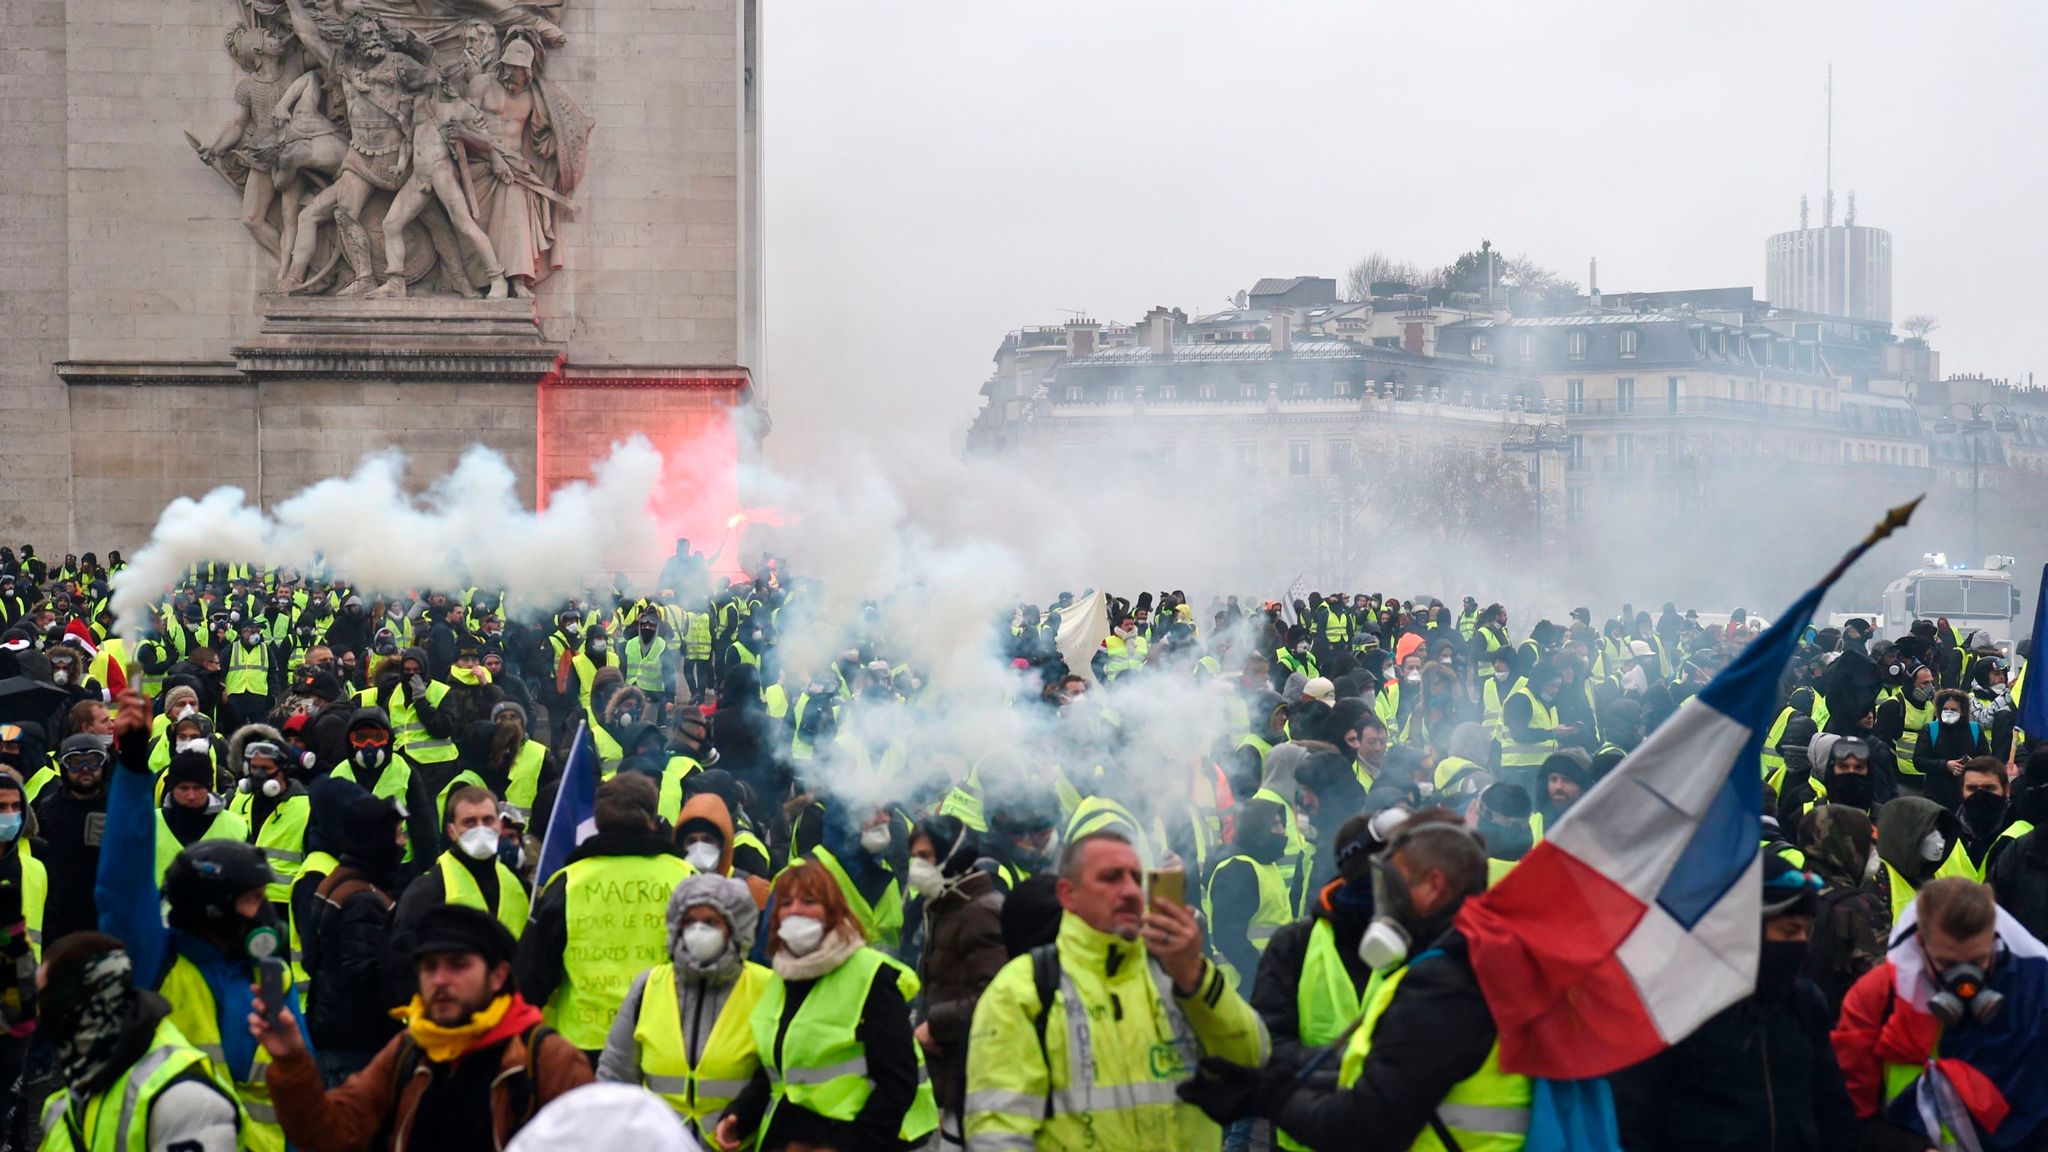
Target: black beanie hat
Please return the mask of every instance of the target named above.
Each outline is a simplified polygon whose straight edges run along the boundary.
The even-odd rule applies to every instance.
[[[476,953],[489,965],[513,961],[516,950],[516,942],[509,931],[493,916],[480,910],[458,905],[445,904],[432,908],[421,917],[412,954],[415,961],[426,955],[441,953]]]
[[[196,752],[179,752],[172,755],[165,773],[165,786],[167,790],[181,783],[196,783],[211,789],[215,782],[215,770],[208,754]]]

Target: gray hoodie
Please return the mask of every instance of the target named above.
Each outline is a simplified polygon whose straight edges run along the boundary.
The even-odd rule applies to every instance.
[[[759,913],[746,883],[718,875],[700,874],[689,877],[676,888],[667,907],[668,946],[676,977],[679,1017],[683,1024],[683,1043],[690,1063],[696,1065],[752,949]],[[644,972],[635,977],[610,1030],[596,1070],[599,1081],[642,1084],[640,1053],[635,1030],[648,975]],[[728,929],[725,950],[708,964],[698,962],[683,948],[684,913],[695,906],[708,906],[719,912]]]

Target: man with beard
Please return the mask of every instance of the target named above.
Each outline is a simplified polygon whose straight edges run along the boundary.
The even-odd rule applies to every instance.
[[[512,700],[502,700],[493,707],[486,724],[471,726],[464,760],[480,765],[477,772],[489,788],[523,813],[532,810],[538,791],[560,774],[550,749],[528,735],[526,710]]]
[[[35,976],[43,1029],[52,1040],[57,1078],[62,1087],[43,1104],[41,1115],[46,1147],[147,1150],[151,1152],[233,1152],[238,1146],[239,1117],[235,1098],[208,1078],[207,1057],[172,1021],[172,1008],[160,995],[137,987],[134,963],[118,939],[96,932],[82,932],[54,946]]]
[[[1595,782],[1590,758],[1580,749],[1565,749],[1547,758],[1541,768],[1545,790],[1545,803],[1540,806],[1535,816],[1534,830],[1539,837],[1569,810]]]
[[[504,1148],[538,1109],[595,1078],[586,1057],[542,1023],[540,1011],[519,997],[511,976],[514,940],[497,920],[475,909],[444,904],[424,917],[412,955],[419,990],[405,1011],[406,1029],[383,1046],[368,1066],[334,1089],[323,1090],[317,1070],[295,1027],[272,1025],[259,1010],[249,1014],[246,1027],[273,1061],[270,1082],[280,1120],[296,1146],[315,1149],[371,1147],[384,1132],[393,1146],[425,1149]]]

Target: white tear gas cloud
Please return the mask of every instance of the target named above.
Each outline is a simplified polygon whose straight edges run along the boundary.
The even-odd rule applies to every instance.
[[[498,586],[528,605],[549,605],[578,594],[590,583],[592,571],[612,558],[643,553],[656,533],[647,504],[662,476],[662,457],[646,440],[635,435],[594,465],[591,482],[572,482],[550,493],[546,509],[537,513],[522,507],[517,477],[503,457],[482,446],[471,446],[451,473],[434,481],[417,499],[404,487],[405,458],[395,451],[366,456],[352,475],[319,481],[264,513],[239,488],[223,487],[197,499],[177,498],[164,509],[148,542],[112,581],[114,612],[130,642],[149,616],[150,607],[192,564],[225,559],[304,569],[320,564],[367,592],[401,592],[429,587]]]

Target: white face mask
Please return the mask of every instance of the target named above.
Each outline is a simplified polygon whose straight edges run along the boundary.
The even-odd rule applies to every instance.
[[[935,897],[943,888],[945,882],[942,870],[939,865],[919,857],[913,857],[908,863],[908,881],[911,887],[927,899]]]
[[[174,712],[173,717],[174,720],[180,720],[194,714],[197,710],[195,705],[187,704],[179,706]]]
[[[685,853],[685,858],[699,873],[714,874],[718,872],[723,854],[717,845],[701,841],[690,846]]]
[[[457,845],[461,852],[474,860],[483,861],[489,860],[497,856],[500,836],[498,830],[487,825],[479,825],[462,833],[458,839]]]
[[[1866,882],[1875,880],[1880,873],[1882,865],[1882,860],[1879,854],[1873,849],[1867,859],[1863,871],[1863,878]]]
[[[682,941],[687,954],[700,964],[708,964],[718,959],[726,951],[727,933],[719,926],[702,923],[690,923],[683,928]]]
[[[1952,709],[1944,710],[1940,715],[1940,719],[1942,723],[1951,725],[1959,723],[1962,718],[1961,712]]]
[[[889,847],[891,840],[890,829],[885,825],[880,825],[864,830],[861,834],[859,842],[862,849],[872,854],[879,854]]]
[[[816,950],[822,941],[825,928],[821,921],[809,916],[793,914],[785,917],[778,929],[778,935],[792,954],[799,957],[807,955]]]
[[[1944,856],[1945,840],[1939,831],[1932,831],[1923,838],[1920,847],[1920,856],[1924,861],[1935,862],[1942,860]]]
[[[187,753],[205,753],[208,749],[208,742],[203,738],[190,738],[176,742],[176,751]]]

